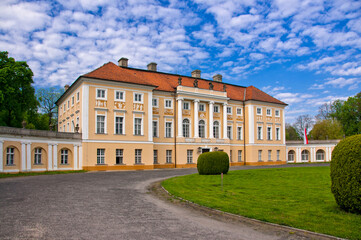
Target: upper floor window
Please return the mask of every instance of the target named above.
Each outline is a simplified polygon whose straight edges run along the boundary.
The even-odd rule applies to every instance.
[[[275,110],[275,116],[278,117],[280,116],[280,110]]]
[[[103,115],[97,115],[97,129],[96,133],[100,134],[104,134],[105,132],[105,116]]]
[[[242,115],[242,108],[237,108],[237,115]]]
[[[199,129],[199,137],[201,138],[205,138],[205,122],[204,120],[200,120],[198,125]]]
[[[272,140],[272,127],[267,127],[267,140]]]
[[[165,108],[172,108],[172,100],[168,99],[165,99]]]
[[[125,99],[125,95],[124,91],[115,91],[115,100],[118,101],[124,101]]]
[[[262,140],[263,139],[263,135],[262,132],[263,134],[263,130],[262,126],[258,126],[257,129],[257,138],[258,140]]]
[[[214,108],[214,113],[219,113],[220,111],[219,107],[220,106],[216,105],[212,108]]]
[[[104,89],[97,89],[97,97],[95,98],[100,99],[106,99],[106,90]]]
[[[205,112],[205,104],[201,103],[200,105],[199,103],[199,111],[201,112]]]
[[[75,99],[73,95],[72,98],[72,107],[74,105]]]
[[[276,128],[276,140],[280,140],[280,128]]]
[[[41,164],[42,156],[42,149],[40,148],[35,148],[34,159],[34,164]]]
[[[232,114],[232,107],[227,107],[227,114]]]
[[[119,116],[115,117],[115,134],[124,134],[124,117],[120,117]]]
[[[137,103],[142,103],[143,101],[143,94],[139,93],[134,93],[134,102]]]
[[[171,138],[172,136],[172,122],[166,122],[165,129],[165,137],[167,138]]]
[[[158,121],[153,121],[153,137],[158,137]]]
[[[80,100],[80,93],[78,91],[76,94],[76,99],[78,103]]]
[[[219,122],[218,121],[214,121],[213,128],[213,134],[214,138],[219,138]]]
[[[190,103],[188,102],[183,102],[183,109],[185,110],[189,110],[190,108]]]
[[[14,148],[12,147],[8,147],[6,153],[6,165],[14,165]]]
[[[184,137],[188,138],[190,134],[188,133],[190,132],[189,129],[190,131],[189,125],[189,121],[188,119],[184,119],[183,122],[183,137]]]
[[[61,162],[59,163],[64,164],[68,164],[68,150],[66,149],[62,149],[61,152]]]
[[[64,114],[66,110],[66,104],[65,103],[63,104],[64,108]]]
[[[258,107],[257,106],[257,111],[256,109],[257,115],[262,115],[262,108]]]
[[[68,110],[70,107],[70,99],[69,101],[68,99],[67,104]]]
[[[237,138],[238,140],[242,140],[242,127],[237,127]]]
[[[153,98],[152,101],[152,106],[154,107],[158,107],[158,99],[157,98]]]
[[[142,126],[142,118],[134,118],[134,135],[142,135],[142,130],[141,132]]]
[[[227,137],[228,139],[232,139],[232,126],[227,126]]]
[[[272,116],[272,112],[271,109],[266,109],[266,115],[268,116]]]

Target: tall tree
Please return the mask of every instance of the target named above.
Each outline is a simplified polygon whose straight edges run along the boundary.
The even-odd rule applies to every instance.
[[[286,124],[285,128],[286,132],[286,140],[300,140],[301,138],[294,127],[291,125],[287,123]]]
[[[307,134],[309,130],[313,128],[312,127],[314,123],[313,119],[310,115],[306,114],[308,115],[302,115],[298,117],[297,117],[296,121],[293,126],[296,130],[299,136],[303,137],[304,133],[304,129],[306,128],[306,130]]]
[[[325,119],[317,122],[313,127],[309,134],[312,139],[316,140],[337,139],[341,139],[344,135],[343,131],[342,126],[339,121],[330,119]]]
[[[315,117],[317,121],[320,121],[333,118],[332,115],[335,111],[335,110],[332,103],[325,103],[319,107],[318,113]]]
[[[341,124],[346,136],[349,136],[361,133],[361,92],[356,95],[347,99],[347,101],[336,100],[332,105],[334,112],[330,115],[333,117],[337,119]]]
[[[15,61],[15,59],[8,56],[8,52],[0,52],[0,125],[3,125],[17,127],[21,127],[21,124],[27,111],[36,111],[37,105],[38,103],[35,96],[35,91],[31,84],[33,83],[33,73],[25,61]]]
[[[36,95],[37,99],[39,102],[39,108],[41,112],[48,115],[48,129],[51,129],[50,130],[55,126],[57,122],[57,118],[58,110],[57,106],[55,103],[63,93],[64,92],[63,88],[58,88],[53,87],[49,88],[41,88],[36,91]]]

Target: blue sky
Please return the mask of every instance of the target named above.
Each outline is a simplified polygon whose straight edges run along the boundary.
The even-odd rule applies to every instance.
[[[345,99],[361,91],[361,1],[341,0],[328,1],[316,0],[284,0],[266,1],[244,0],[196,0],[190,1],[168,0],[124,0],[120,1],[104,0],[95,1],[87,0],[31,1],[1,0],[0,5],[0,51],[5,50],[17,60],[26,60],[34,73],[35,87],[63,86],[72,83],[79,75],[84,74],[110,61],[116,63],[119,58],[126,56],[129,60],[129,66],[144,69],[149,62],[157,62],[159,71],[189,75],[193,69],[201,69],[203,78],[211,79],[214,74],[222,73],[224,82],[247,86],[252,85],[289,104],[286,111],[286,121],[292,123],[297,116],[304,114],[316,115],[319,105],[338,99]]]

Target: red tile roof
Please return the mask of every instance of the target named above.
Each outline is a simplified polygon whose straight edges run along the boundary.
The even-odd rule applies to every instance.
[[[84,75],[82,77],[101,79],[128,83],[132,83],[152,86],[156,86],[155,90],[171,92],[175,92],[175,90],[178,85],[178,78],[182,77],[182,85],[192,87],[195,79],[194,77],[181,76],[174,74],[163,73],[125,67],[120,67],[113,63],[109,62],[91,72]],[[256,100],[284,105],[288,105],[283,102],[276,99],[253,86],[245,87],[203,79],[198,79],[198,87],[202,89],[209,89],[209,83],[213,83],[215,91],[223,91],[224,85],[226,85],[226,89],[227,95],[230,99],[243,101],[246,88],[246,96],[245,100]]]

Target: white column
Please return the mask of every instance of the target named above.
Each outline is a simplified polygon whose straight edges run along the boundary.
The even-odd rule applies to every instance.
[[[78,145],[74,145],[74,152],[73,157],[74,155],[73,159],[74,157],[73,166],[73,170],[78,170]]]
[[[153,140],[153,128],[152,124],[153,118],[153,112],[152,101],[153,97],[152,92],[148,92],[148,140],[152,142]]]
[[[4,141],[0,140],[0,172],[4,171],[3,170],[3,154],[4,156],[3,147],[3,142]]]
[[[255,142],[255,138],[254,121],[254,107],[253,105],[249,105],[247,106],[248,110],[248,124],[249,130],[248,132],[249,144],[253,144]],[[246,117],[245,113],[244,112],[244,117]],[[243,140],[246,141],[246,139]]]
[[[209,104],[209,138],[214,138],[213,131],[213,115],[214,107],[214,103],[212,100]]]
[[[54,144],[53,147],[53,170],[57,170],[58,159],[57,156],[57,144]]]
[[[31,169],[31,143],[27,143],[27,171],[30,171]]]
[[[228,104],[226,103],[224,103],[223,106],[223,138],[226,139],[227,139],[227,124],[228,126],[227,117],[227,108]]]
[[[85,85],[83,82],[82,93],[82,99],[81,103],[82,107],[81,114],[81,127],[82,139],[88,139],[89,133],[89,85]]]
[[[297,158],[296,162],[301,162],[302,161],[301,154],[301,149],[299,148],[297,148]]]
[[[178,120],[178,137],[183,137],[182,126],[182,102],[183,98],[177,98],[178,104],[178,110],[177,108],[178,112],[177,114]]]
[[[80,144],[79,149],[79,154],[78,169],[81,170],[82,168],[82,147]]]
[[[329,149],[330,148],[326,147],[326,151],[325,154],[326,156],[325,157],[327,163],[330,159],[329,158]]]
[[[26,171],[26,144],[23,142],[21,142],[21,171]]]
[[[333,160],[332,159],[332,148],[331,147],[327,148],[329,149],[329,161]]]
[[[52,152],[52,144],[48,144],[48,169],[49,171],[52,170],[52,165],[53,167],[52,160],[52,155],[53,157]]]
[[[199,137],[198,133],[199,135],[198,124],[199,122],[198,117],[199,105],[199,101],[200,100],[196,99],[194,101],[194,138],[198,138]]]
[[[282,134],[282,140],[283,144],[286,144],[286,137],[285,122],[285,111],[286,110],[282,109],[282,124],[281,122],[283,131]]]

